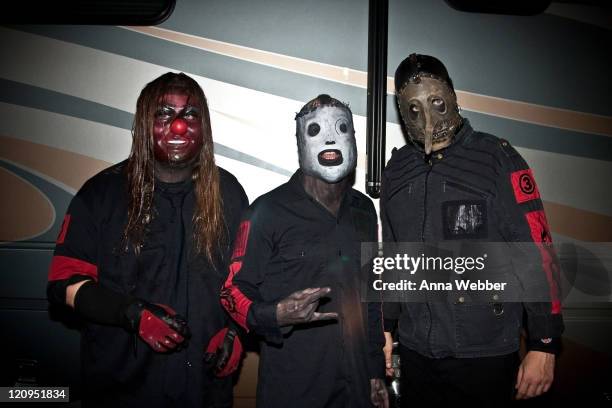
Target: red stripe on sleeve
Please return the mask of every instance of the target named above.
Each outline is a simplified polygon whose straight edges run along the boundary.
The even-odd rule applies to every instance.
[[[545,214],[543,210],[538,210],[529,212],[525,214],[530,230],[533,241],[537,244],[542,260],[542,265],[549,283],[552,307],[552,314],[557,314],[561,313],[561,303],[559,297],[559,290],[558,286],[559,278],[559,270],[558,266],[552,245],[552,239]]]
[[[245,296],[233,282],[234,275],[242,268],[242,261],[233,261],[229,268],[229,275],[221,291],[221,303],[235,321],[243,327],[246,331],[250,331],[246,324],[248,311],[252,303],[252,301]]]
[[[241,222],[235,241],[232,255],[232,259],[243,257],[245,255],[246,251],[247,242],[250,228],[250,221],[246,220]]]
[[[74,258],[56,255],[52,259],[47,280],[51,281],[67,279],[74,275],[86,275],[91,277],[97,281],[98,277],[98,273],[97,266],[93,264]]]
[[[66,236],[71,217],[71,215],[66,213],[62,223],[62,224],[56,243],[59,244],[63,244]]]
[[[249,234],[251,222],[246,220],[241,222],[234,244],[232,256],[232,262],[229,267],[229,274],[221,290],[221,303],[235,321],[243,327],[246,331],[250,331],[247,325],[247,315],[252,302],[247,296],[243,294],[233,281],[234,276],[239,272],[242,266],[242,261],[237,260],[246,254],[246,250]]]
[[[531,169],[526,169],[513,172],[510,176],[511,178],[511,182],[516,200],[518,204],[528,201],[540,198],[540,194]]]

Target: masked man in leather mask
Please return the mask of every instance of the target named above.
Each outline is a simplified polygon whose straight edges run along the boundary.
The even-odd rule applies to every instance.
[[[395,76],[397,102],[410,143],[394,152],[383,173],[381,200],[381,215],[384,242],[436,242],[452,240],[469,241],[551,243],[551,237],[540,197],[532,172],[517,151],[505,140],[472,129],[468,120],[460,116],[452,82],[443,64],[432,56],[412,54],[398,66]],[[398,321],[401,367],[401,398],[403,406],[425,406],[431,404],[469,403],[479,406],[505,405],[513,398],[529,398],[546,392],[551,385],[563,327],[560,303],[552,283],[550,302],[498,303],[474,304],[459,298],[454,302],[400,303],[384,302],[387,372],[391,373],[392,332]],[[520,363],[518,353],[523,314],[526,318],[528,352]],[[539,273],[554,273],[557,266],[549,253],[543,253],[538,262]]]
[[[52,303],[69,305],[84,322],[82,333],[83,406],[120,407],[227,407],[232,405],[232,380],[229,374],[237,367],[241,352],[241,345],[232,322],[218,301],[218,289],[225,279],[231,246],[243,211],[249,203],[244,192],[234,176],[215,165],[210,119],[206,98],[196,81],[184,74],[166,73],[148,84],[139,95],[134,121],[132,150],[128,159],[101,172],[86,182],[73,199],[65,216],[49,272],[48,297]]]
[[[306,104],[296,116],[296,128],[300,168],[287,183],[257,199],[249,209],[241,224],[234,248],[229,276],[221,295],[223,305],[245,329],[263,336],[257,394],[257,406],[264,408],[306,407],[313,408],[387,406],[387,397],[383,379],[384,374],[383,337],[380,303],[361,303],[359,289],[360,243],[377,241],[377,222],[375,210],[371,200],[351,187],[356,164],[357,152],[351,111],[346,105],[327,95],[321,95]]]

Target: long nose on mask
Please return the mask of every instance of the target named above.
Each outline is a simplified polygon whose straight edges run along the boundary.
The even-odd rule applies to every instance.
[[[179,135],[183,135],[186,133],[187,129],[187,124],[184,120],[180,118],[176,118],[172,123],[170,129],[172,133]]]
[[[430,154],[432,150],[433,140],[433,136],[434,124],[430,114],[425,113],[424,117],[425,117],[424,140],[424,150],[427,156]]]

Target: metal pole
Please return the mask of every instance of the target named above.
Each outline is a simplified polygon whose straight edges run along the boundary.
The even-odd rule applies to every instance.
[[[379,198],[382,172],[385,162],[386,116],[387,41],[388,37],[388,0],[369,0],[368,50],[368,83],[366,145],[366,159],[367,163],[366,182],[366,193],[374,198]]]

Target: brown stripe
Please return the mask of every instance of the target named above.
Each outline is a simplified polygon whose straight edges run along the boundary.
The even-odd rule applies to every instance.
[[[22,165],[56,180],[76,190],[80,188],[86,180],[101,170],[110,166],[110,163],[75,153],[39,144],[5,136],[0,136],[0,157],[12,162],[18,165]]]
[[[26,239],[40,234],[46,230],[51,225],[54,220],[54,212],[50,203],[40,191],[22,179],[5,169],[0,168],[0,184],[5,192],[0,200],[0,225],[2,225],[0,232],[0,241],[12,242]]]
[[[288,71],[362,88],[367,88],[367,73],[362,71],[318,62],[243,46],[182,33],[157,27],[122,27],[136,32],[184,45],[223,55]],[[523,122],[586,133],[612,136],[612,117],[592,114],[484,95],[463,91],[457,91],[458,100],[460,105],[464,109]],[[387,94],[394,95],[394,81],[393,77],[387,77]]]
[[[544,202],[544,205],[547,217],[552,232],[583,241],[600,242],[612,242],[612,217],[552,202]]]

